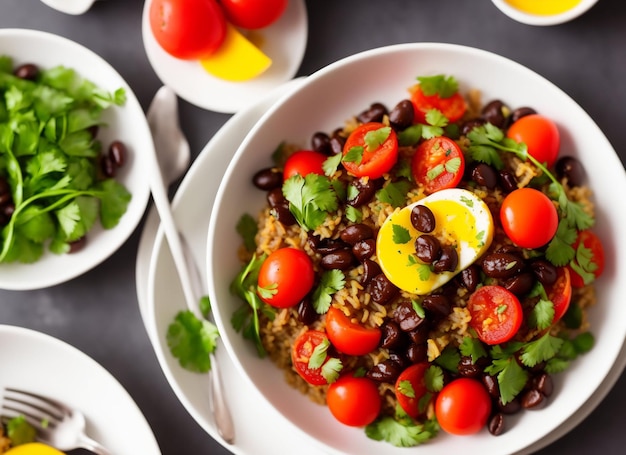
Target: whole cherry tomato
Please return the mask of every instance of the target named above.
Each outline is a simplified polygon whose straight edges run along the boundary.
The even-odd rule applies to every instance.
[[[500,218],[502,226],[507,236],[517,245],[523,248],[535,249],[545,245],[554,237],[559,223],[557,210],[553,202],[541,191],[531,188],[519,188],[508,194],[503,201],[500,211]]]
[[[560,136],[559,131],[555,123],[549,118],[539,114],[533,114],[522,117],[511,125],[507,132],[507,137],[511,138],[518,142],[522,142],[526,144],[528,153],[541,163],[546,164],[548,168],[553,166],[558,156],[560,145]]]
[[[269,305],[279,308],[287,308],[298,304],[309,292],[313,288],[315,274],[312,261],[304,251],[295,248],[287,247],[272,252],[264,261],[259,271],[257,292],[262,300]]]
[[[236,26],[247,29],[257,29],[266,27],[270,25],[280,18],[284,12],[288,4],[288,0],[219,0],[229,21]]]
[[[412,173],[416,182],[423,186],[425,191],[429,194],[443,189],[456,187],[459,183],[463,175],[465,167],[465,161],[464,156],[460,148],[454,140],[441,136],[429,139],[421,143],[418,147],[412,159]]]
[[[435,405],[435,413],[438,423],[444,431],[456,435],[467,435],[476,433],[484,427],[491,412],[491,400],[489,394],[480,381],[469,378],[458,378],[445,385],[437,397]]]
[[[582,287],[589,283],[602,274],[605,266],[605,255],[602,242],[598,236],[589,230],[579,231],[577,239],[572,246],[578,252],[573,262],[574,263],[567,266],[571,276],[571,284],[575,287]]]
[[[394,389],[398,403],[407,414],[412,418],[416,418],[426,410],[420,408],[420,401],[427,391],[426,385],[424,380],[424,376],[429,366],[429,362],[424,362],[412,365],[405,369],[397,378]]]
[[[509,340],[516,334],[520,327],[523,319],[523,312],[522,307],[517,297],[505,288],[495,285],[487,285],[479,288],[470,295],[467,306],[471,316],[470,325],[476,332],[479,339],[485,343],[491,345],[503,343]]]
[[[361,427],[372,423],[377,417],[383,404],[376,384],[371,380],[365,377],[356,377],[351,374],[344,374],[336,381],[328,387],[326,398],[328,407],[333,416],[340,422],[349,426]]]
[[[350,355],[364,355],[373,351],[378,345],[381,337],[381,333],[380,329],[372,327],[365,327],[357,323],[353,322],[339,309],[331,306],[326,315],[326,331],[330,341],[339,352]]]
[[[348,136],[343,149],[343,164],[347,171],[357,177],[368,177],[375,179],[390,171],[396,162],[398,154],[398,143],[396,134],[393,129],[381,123],[371,122],[359,126]]]
[[[298,336],[292,346],[291,356],[294,368],[301,377],[311,385],[324,385],[328,383],[327,379],[323,376],[321,367],[312,368],[309,363],[315,349],[318,346],[328,339],[325,333],[317,330],[307,330]],[[323,365],[328,359],[321,364]]]
[[[226,20],[220,5],[214,0],[153,0],[150,6],[149,19],[151,30],[158,44],[169,54],[179,59],[196,60],[211,55],[220,47],[226,37]]]
[[[432,109],[438,109],[451,123],[456,122],[462,118],[466,111],[467,107],[466,103],[462,95],[458,91],[448,97],[442,97],[437,93],[430,95],[425,95],[419,84],[414,86],[410,89],[411,95],[411,100],[414,106],[414,123],[427,123],[425,117],[427,112]]]
[[[284,180],[286,180],[292,176],[298,174],[303,177],[311,173],[321,175],[325,175],[322,166],[328,156],[318,152],[310,150],[301,150],[295,152],[288,157],[284,165],[283,176]]]

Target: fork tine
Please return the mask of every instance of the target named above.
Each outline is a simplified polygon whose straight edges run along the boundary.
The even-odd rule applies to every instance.
[[[5,403],[18,412],[26,413],[41,420],[59,421],[63,419],[63,415],[67,412],[67,408],[59,402],[40,395],[11,388],[6,388],[4,396]]]

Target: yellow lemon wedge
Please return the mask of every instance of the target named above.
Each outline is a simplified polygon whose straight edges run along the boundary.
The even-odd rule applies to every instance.
[[[43,443],[35,442],[27,443],[16,446],[5,452],[5,455],[65,455],[60,451]]]
[[[493,218],[485,202],[473,193],[465,189],[453,188],[438,191],[415,203],[398,210],[389,215],[379,230],[377,238],[376,252],[382,271],[391,282],[401,289],[410,293],[421,295],[429,293],[445,284],[457,274],[468,267],[485,252],[492,242],[494,230]],[[423,262],[416,256],[415,241],[422,233],[413,227],[411,220],[411,213],[414,207],[420,204],[428,207],[435,217],[435,229],[430,234],[438,238],[442,245],[446,244],[454,246],[458,256],[458,265],[454,271],[435,273],[430,265]]]
[[[507,0],[508,3],[515,8],[528,13],[540,15],[554,15],[563,13],[573,8],[579,4],[581,0],[552,0],[548,1],[544,0]]]
[[[231,24],[227,24],[227,29],[226,36],[223,43],[217,51],[209,56],[200,60],[202,67],[210,74],[218,78],[229,81],[237,82],[250,80],[258,76],[267,70],[272,65],[272,60],[266,55]]]

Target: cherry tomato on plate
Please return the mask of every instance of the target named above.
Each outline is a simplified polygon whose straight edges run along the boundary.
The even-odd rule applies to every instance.
[[[196,60],[213,54],[222,44],[226,35],[226,20],[220,5],[214,0],[153,0],[150,6],[149,19],[151,30],[157,42],[167,53],[179,59]]]
[[[292,346],[291,356],[294,368],[301,377],[311,385],[324,385],[328,383],[327,379],[323,376],[321,367],[312,368],[309,363],[315,348],[325,342],[328,338],[324,332],[316,330],[307,330],[298,336]]]
[[[412,365],[405,369],[397,378],[394,389],[398,403],[405,412],[412,418],[416,418],[426,410],[425,407],[420,409],[420,402],[422,398],[427,392],[424,376],[429,366],[429,362],[424,362]]]
[[[288,179],[294,175],[298,174],[303,177],[311,173],[321,175],[325,175],[322,166],[328,156],[318,152],[310,150],[301,150],[295,152],[289,156],[285,162],[283,173],[284,180]]]
[[[417,183],[423,186],[425,191],[430,194],[443,189],[456,187],[460,182],[464,172],[465,166],[465,158],[458,144],[453,140],[443,136],[429,139],[421,143],[418,147],[412,159],[412,173],[414,178]]]
[[[284,12],[288,4],[288,0],[219,0],[229,21],[236,26],[247,29],[257,29],[267,27],[279,19]]]
[[[370,122],[359,126],[348,136],[343,149],[343,164],[347,171],[357,177],[369,177],[375,179],[390,171],[397,161],[398,151],[398,143],[396,133],[389,127],[377,122]]]
[[[554,165],[558,156],[560,145],[560,136],[559,131],[555,123],[549,118],[539,114],[530,114],[522,117],[511,125],[507,132],[507,137],[514,139],[515,141],[525,143],[529,154],[541,163],[546,164],[549,169]]]
[[[285,247],[272,252],[264,261],[259,271],[257,291],[261,300],[270,305],[279,308],[287,308],[298,304],[309,292],[313,288],[315,274],[312,261],[304,251],[295,248]]]
[[[559,223],[557,210],[553,202],[541,191],[531,188],[519,188],[508,194],[503,201],[500,210],[500,220],[506,235],[518,246],[531,249],[538,248],[545,245],[554,237]]]
[[[470,325],[476,332],[479,339],[485,343],[491,345],[499,344],[508,341],[516,334],[520,327],[523,319],[523,312],[522,307],[517,297],[505,288],[495,285],[488,285],[479,288],[470,296],[467,307],[471,316]]]
[[[567,267],[557,267],[557,278],[555,282],[545,289],[548,297],[553,304],[554,312],[553,323],[559,321],[567,311],[569,307],[572,295],[571,274]]]
[[[458,378],[445,385],[437,397],[435,405],[435,414],[438,422],[442,429],[451,434],[458,435],[464,435],[475,434],[485,426],[491,412],[491,400],[489,394],[480,381],[469,378]]]
[[[365,327],[357,323],[352,322],[340,309],[331,306],[326,315],[326,331],[330,341],[339,352],[350,355],[364,355],[373,351],[378,345],[381,337],[381,333],[380,329],[372,327]]]
[[[605,265],[605,257],[604,248],[601,240],[596,234],[589,230],[584,230],[579,232],[576,240],[572,246],[577,252],[574,263],[567,266],[571,276],[571,284],[575,287],[582,287],[597,278],[603,273]],[[579,273],[573,267],[578,268],[585,276],[585,278]],[[586,250],[580,250],[581,245]],[[577,257],[581,253],[583,257]]]
[[[333,416],[340,422],[348,426],[361,427],[372,423],[377,417],[383,404],[376,384],[371,380],[365,377],[356,377],[351,374],[344,374],[336,381],[329,386],[326,397],[328,407]]]
[[[437,109],[452,123],[459,121],[466,112],[467,106],[463,97],[458,91],[448,97],[442,97],[437,93],[430,95],[425,95],[419,84],[414,86],[410,89],[411,95],[411,100],[414,106],[414,123],[427,123],[425,117],[427,112],[432,109]]]

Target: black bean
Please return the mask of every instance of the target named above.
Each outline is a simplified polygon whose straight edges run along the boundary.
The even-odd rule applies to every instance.
[[[397,323],[392,320],[386,320],[381,326],[381,342],[380,347],[387,349],[391,349],[395,348],[399,346],[403,343],[403,333],[400,329]]]
[[[125,164],[126,158],[128,153],[127,148],[123,142],[119,141],[115,141],[110,144],[108,153],[111,160],[116,167],[121,167]]]
[[[449,245],[444,245],[441,249],[441,253],[439,259],[433,263],[433,269],[436,273],[449,272],[455,271],[458,265],[458,254],[456,250],[453,246]]]
[[[350,250],[339,250],[327,254],[323,256],[320,261],[320,264],[324,269],[329,270],[335,269],[342,270],[346,270],[352,267],[354,263],[354,256]]]
[[[522,394],[520,405],[525,409],[529,409],[536,408],[543,403],[544,397],[541,392],[535,389],[531,389]]]
[[[368,203],[371,201],[379,187],[379,183],[377,180],[369,179],[365,180],[360,179],[354,180],[351,184],[356,190],[356,195],[352,196],[347,202],[348,205],[355,207],[359,207]]]
[[[450,314],[452,307],[451,303],[448,297],[444,295],[438,294],[431,294],[424,297],[422,301],[422,305],[428,317],[437,320],[442,319],[446,317]]]
[[[477,265],[473,264],[462,271],[460,274],[461,285],[470,292],[474,292],[476,288],[480,282],[480,271]]]
[[[458,374],[464,377],[477,378],[482,374],[483,370],[480,366],[474,363],[471,356],[461,356],[458,366]]]
[[[37,77],[39,73],[39,69],[37,65],[27,63],[19,66],[15,69],[14,74],[17,77],[23,79],[34,81]]]
[[[426,263],[431,264],[436,260],[440,258],[441,252],[441,246],[439,240],[435,236],[428,234],[421,234],[415,241],[415,246],[416,256],[421,260]]]
[[[536,377],[533,381],[537,390],[543,395],[547,397],[551,396],[554,388],[552,378],[549,374],[545,373],[541,373],[540,375]]]
[[[511,113],[511,117],[510,119],[511,123],[513,123],[523,117],[528,115],[535,114],[537,113],[535,109],[528,107],[521,107],[516,109]]]
[[[400,329],[406,332],[416,329],[419,325],[423,323],[424,319],[418,315],[413,307],[412,303],[408,301],[404,301],[399,303],[392,315],[393,319],[398,325]]]
[[[475,118],[477,119],[472,119],[465,122],[463,124],[461,128],[461,131],[463,135],[467,135],[475,128],[483,125],[487,122],[484,119],[480,118]]]
[[[507,170],[500,170],[498,176],[500,185],[502,189],[505,193],[509,193],[513,191],[518,188],[518,183],[516,178],[514,174]]]
[[[115,176],[116,167],[109,155],[102,155],[100,158],[100,168],[103,175],[110,178]]]
[[[87,129],[87,130],[91,136],[91,137],[95,139],[97,137],[99,130],[99,126],[97,125],[93,125],[88,128]]]
[[[70,254],[75,253],[81,250],[85,247],[87,239],[86,236],[84,236],[74,241],[69,243],[69,249],[68,253]]]
[[[558,274],[557,269],[553,264],[546,260],[541,259],[537,259],[531,262],[531,268],[536,278],[545,286],[549,286],[555,283],[557,279]]]
[[[318,314],[315,310],[308,296],[305,296],[298,305],[297,308],[298,320],[303,324],[308,326],[315,322],[318,318]]]
[[[416,344],[421,344],[425,343],[429,337],[430,328],[431,326],[428,320],[424,319],[422,323],[421,323],[414,329],[408,332],[408,334],[412,342]]]
[[[534,284],[534,276],[529,272],[525,272],[518,275],[508,279],[503,283],[503,287],[517,296],[521,296],[527,294],[532,288]]]
[[[428,207],[421,204],[413,206],[411,213],[410,218],[412,226],[417,230],[424,233],[430,233],[435,229],[436,225],[436,221],[433,212]]]
[[[330,138],[327,133],[321,132],[317,132],[312,135],[311,141],[311,145],[314,151],[325,154],[330,155],[332,152],[330,144]]]
[[[412,125],[414,118],[414,108],[413,104],[410,100],[406,99],[401,101],[390,111],[389,115],[389,119],[391,126],[397,130],[403,130]]]
[[[10,192],[2,192],[4,193],[0,193],[0,206],[3,206],[7,204],[12,200],[12,196]]]
[[[350,245],[354,245],[360,241],[372,238],[374,237],[374,231],[370,226],[365,224],[360,223],[358,224],[352,224],[341,230],[339,235],[342,240]]]
[[[381,103],[373,103],[370,107],[362,112],[357,116],[357,120],[362,123],[375,122],[382,122],[383,118],[388,112],[386,107]]]
[[[289,203],[284,196],[281,188],[276,188],[269,191],[266,197],[273,214],[277,220],[287,227],[293,225],[297,222],[289,209]]]
[[[379,304],[383,304],[383,305],[395,297],[399,293],[399,289],[392,283],[389,280],[382,272],[372,278],[367,287],[367,291],[370,295],[373,301]]]
[[[495,436],[499,436],[503,433],[505,429],[504,420],[504,415],[501,413],[495,413],[490,419],[488,423],[488,429],[491,434]]]
[[[330,151],[332,155],[337,155],[343,153],[343,148],[345,143],[345,139],[341,136],[337,135],[332,135],[329,142],[330,147]]]
[[[489,277],[503,279],[510,278],[520,273],[523,269],[525,264],[522,258],[516,255],[508,253],[490,253],[483,258],[482,263],[482,271]]]
[[[427,347],[425,343],[415,344],[417,343],[411,343],[406,350],[406,355],[410,362],[414,364],[423,362],[427,360]]]
[[[506,119],[508,116],[508,109],[501,100],[493,100],[484,106],[482,110],[481,115],[486,121],[499,128],[503,128],[505,125]]]
[[[503,403],[501,398],[498,399],[497,404],[499,410],[503,413],[509,415],[514,414],[520,411],[522,407],[520,399],[517,396],[510,401],[505,404]]]
[[[556,173],[560,180],[561,179],[566,178],[569,185],[572,186],[580,186],[584,184],[586,180],[586,175],[585,170],[581,162],[572,156],[563,156],[556,161],[555,168]]]
[[[410,364],[409,360],[406,357],[404,353],[399,352],[395,350],[389,350],[389,359],[397,363],[403,370],[407,368]]]
[[[12,201],[2,205],[0,210],[3,215],[8,218],[11,218],[15,210],[15,206],[13,202]]]
[[[492,398],[496,399],[500,397],[499,386],[496,377],[486,374],[481,377],[482,382],[489,394]]]
[[[401,366],[396,362],[390,359],[387,359],[375,365],[370,368],[366,373],[366,377],[374,381],[384,383],[395,383],[398,377],[403,370]]]
[[[252,180],[254,185],[258,188],[262,190],[268,191],[277,188],[281,188],[283,181],[283,174],[278,169],[274,168],[266,168],[262,169],[255,173]]]
[[[350,245],[344,242],[340,239],[336,239],[328,238],[320,239],[320,237],[313,234],[310,234],[307,240],[308,240],[309,246],[317,253],[322,255],[329,254],[341,250],[345,250],[350,249]]]
[[[11,188],[7,180],[1,177],[0,178],[0,194],[10,194],[11,192]]]
[[[472,179],[477,183],[490,189],[495,188],[498,182],[498,174],[494,168],[484,163],[480,163],[473,167],[472,172]]]
[[[363,269],[364,271],[360,282],[364,285],[368,284],[373,278],[381,273],[381,269],[378,263],[371,260],[367,259],[363,261]]]
[[[356,243],[352,248],[352,252],[355,257],[361,262],[372,257],[375,253],[376,249],[376,241],[372,238],[363,240]]]

